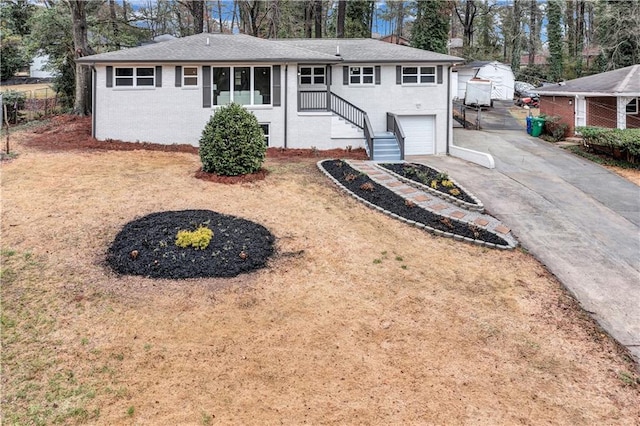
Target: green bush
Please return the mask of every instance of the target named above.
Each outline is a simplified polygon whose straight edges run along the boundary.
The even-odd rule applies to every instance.
[[[562,141],[565,137],[569,128],[569,127],[566,123],[562,122],[562,118],[558,116],[546,116],[545,119],[544,129],[545,133],[554,142]]]
[[[7,110],[7,118],[10,123],[15,124],[19,121],[22,115],[19,111],[24,109],[25,103],[26,98],[25,93],[11,90],[2,93],[2,101],[3,107],[6,106]],[[4,125],[4,112],[2,112],[2,121]]]
[[[594,127],[578,127],[575,131],[582,136],[586,147],[600,151],[604,150],[608,153],[612,155],[617,151],[626,156],[627,161],[631,162],[635,162],[640,155],[640,129],[614,129]]]
[[[199,152],[203,171],[228,176],[233,176],[254,173],[260,169],[265,158],[266,148],[263,132],[255,116],[240,105],[233,103],[217,110],[204,128],[200,142]]]

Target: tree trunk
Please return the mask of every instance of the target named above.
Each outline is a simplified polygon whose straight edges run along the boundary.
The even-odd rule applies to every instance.
[[[346,0],[339,0],[338,3],[337,27],[337,38],[345,38],[345,27],[346,5]]]
[[[314,33],[315,38],[322,38],[322,13],[323,9],[322,0],[314,0],[314,13],[313,11],[314,19],[314,29],[315,35]]]
[[[109,0],[109,7],[111,26],[112,28],[113,44],[116,50],[120,49],[119,35],[119,31],[116,13],[115,4],[115,0]]]
[[[522,39],[521,32],[522,9],[521,0],[514,0],[513,11],[512,35],[513,39],[511,54],[511,67],[516,73],[518,69],[519,71],[520,65],[521,44]]]
[[[537,0],[530,0],[530,6],[529,37],[528,50],[528,65],[531,66],[535,64],[535,59],[537,46],[538,34],[537,26],[538,14],[538,7]]]
[[[75,59],[95,53],[88,45],[85,2],[82,0],[68,0],[68,5],[71,11],[73,36],[75,55]],[[91,114],[91,69],[87,66],[76,63],[76,78],[75,87],[74,114],[85,116]]]

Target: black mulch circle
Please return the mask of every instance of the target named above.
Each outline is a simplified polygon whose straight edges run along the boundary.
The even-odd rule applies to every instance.
[[[128,223],[119,232],[107,253],[107,262],[118,274],[139,275],[155,278],[175,279],[209,277],[232,277],[264,267],[274,251],[273,245],[275,238],[265,227],[247,220],[206,210],[186,210],[154,213]],[[182,248],[175,244],[177,232],[181,230],[193,231],[204,225],[213,231],[213,236],[208,247],[202,250],[191,247]]]
[[[417,222],[441,231],[499,245],[508,246],[507,241],[486,230],[452,218],[447,218],[407,203],[404,198],[383,186],[372,181],[369,176],[354,169],[342,160],[326,160],[321,163],[322,167],[342,185],[356,195],[369,202],[403,218]]]

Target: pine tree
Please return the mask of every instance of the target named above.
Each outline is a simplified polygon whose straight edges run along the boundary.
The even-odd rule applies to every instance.
[[[411,43],[412,47],[428,50],[441,53],[447,53],[447,45],[449,36],[450,22],[448,11],[448,2],[445,0],[434,0],[432,1],[418,1],[414,2],[416,17],[412,27],[411,36]]]
[[[563,54],[562,25],[561,21],[562,15],[562,6],[559,0],[549,0],[547,7],[548,26],[547,28],[548,32],[549,54],[549,78],[554,81],[560,81],[563,77]]]

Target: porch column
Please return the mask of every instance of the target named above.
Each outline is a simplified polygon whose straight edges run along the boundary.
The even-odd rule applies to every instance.
[[[617,96],[617,129],[626,129],[626,106],[630,101],[634,99],[634,97]]]

